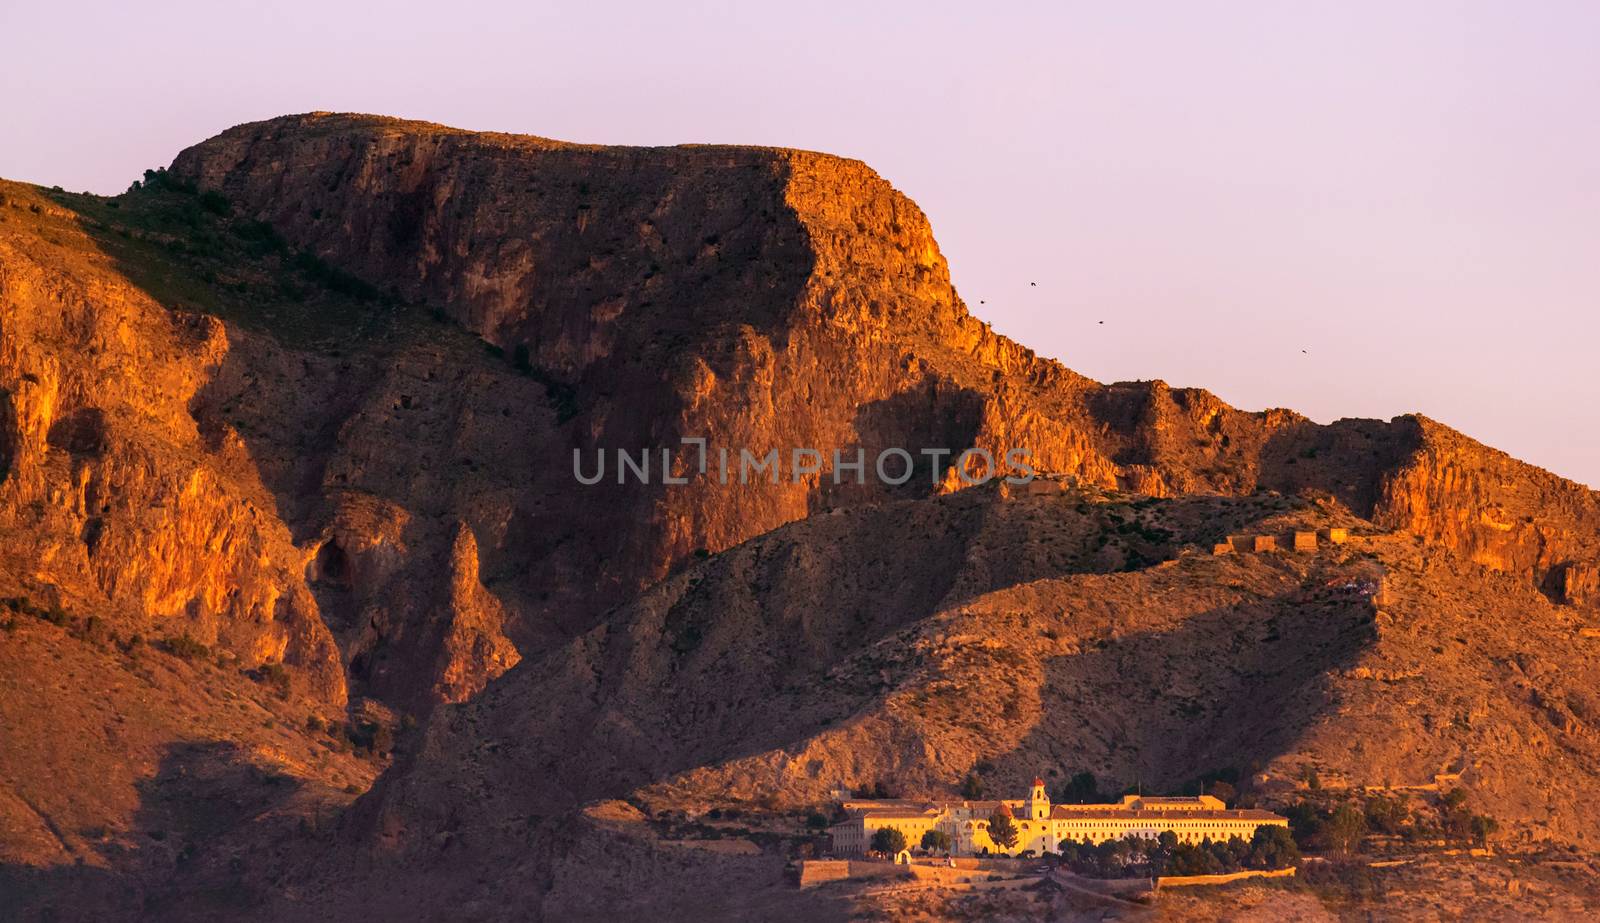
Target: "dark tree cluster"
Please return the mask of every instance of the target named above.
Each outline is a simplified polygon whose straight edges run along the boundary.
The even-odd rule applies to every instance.
[[[1441,841],[1453,845],[1484,845],[1498,829],[1498,823],[1490,816],[1473,813],[1466,805],[1467,792],[1458,788],[1441,795],[1431,811],[1425,803],[1415,809],[1403,795],[1373,794],[1360,801],[1334,803],[1303,801],[1288,806],[1284,811],[1297,840],[1316,850],[1342,855],[1354,853],[1368,835],[1394,836],[1413,844]]]
[[[1204,840],[1197,844],[1180,842],[1172,831],[1163,832],[1158,839],[1131,837],[1094,843],[1064,843],[1060,850],[1061,864],[1076,874],[1099,878],[1127,878],[1181,875],[1222,874],[1244,870],[1275,870],[1295,865],[1300,860],[1300,851],[1288,829],[1280,826],[1261,826],[1249,840],[1234,836],[1224,841]]]

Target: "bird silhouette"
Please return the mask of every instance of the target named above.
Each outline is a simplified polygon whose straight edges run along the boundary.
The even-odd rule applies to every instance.
[[[1105,321],[1101,320],[1097,322],[1100,325],[1104,325]]]
[[[1037,283],[1035,282],[1030,282],[1030,286],[1036,286]]]

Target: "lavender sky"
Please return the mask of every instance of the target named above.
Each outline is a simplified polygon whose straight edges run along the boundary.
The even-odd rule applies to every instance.
[[[1600,487],[1600,2],[1083,3],[627,3],[449,2],[96,3],[0,0],[0,176],[110,194],[188,145],[238,122],[315,109],[365,111],[597,143],[741,142],[819,149],[864,159],[926,209],[968,305],[1001,331],[1100,380],[1147,378],[1207,388],[1246,410],[1287,405],[1318,420],[1422,412],[1536,464]]]

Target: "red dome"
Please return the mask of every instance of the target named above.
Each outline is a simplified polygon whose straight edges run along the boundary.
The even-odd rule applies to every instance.
[[[1036,777],[1033,782],[1034,787],[1042,787],[1045,783],[1041,777]]]

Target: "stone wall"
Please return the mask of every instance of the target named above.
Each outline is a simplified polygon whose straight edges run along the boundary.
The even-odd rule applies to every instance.
[[[842,880],[850,877],[850,863],[846,860],[805,860],[800,863],[799,886],[803,888],[810,887],[829,881]]]
[[[1205,885],[1221,885],[1248,878],[1271,878],[1292,877],[1296,875],[1298,869],[1292,867],[1278,870],[1244,870],[1237,872],[1224,874],[1181,876],[1164,876],[1158,879],[1158,888]]]

